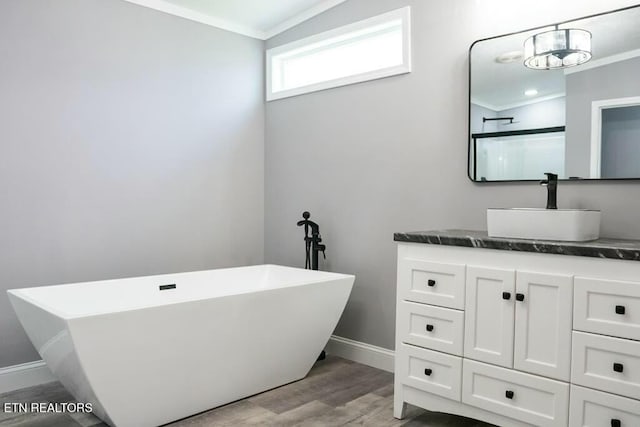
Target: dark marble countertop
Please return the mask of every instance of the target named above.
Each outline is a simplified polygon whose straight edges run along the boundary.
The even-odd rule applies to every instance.
[[[572,242],[489,237],[486,231],[463,230],[434,230],[425,231],[394,233],[394,240],[398,242],[405,242],[452,246],[469,247],[513,251],[579,256],[624,260],[640,261],[640,240],[631,240],[604,238],[585,242]]]

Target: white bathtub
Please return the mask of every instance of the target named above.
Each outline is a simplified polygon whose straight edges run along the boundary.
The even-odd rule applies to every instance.
[[[78,401],[93,403],[94,413],[111,425],[121,427],[155,426],[192,415],[305,377],[328,340],[342,313],[353,285],[354,276],[269,265],[255,266],[64,285],[9,290],[10,300],[27,334],[53,373]],[[160,285],[174,285],[175,289],[159,290]]]

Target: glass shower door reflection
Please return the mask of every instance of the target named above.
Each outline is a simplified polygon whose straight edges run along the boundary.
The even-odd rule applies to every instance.
[[[475,180],[480,181],[527,180],[544,179],[544,172],[554,172],[561,178],[565,178],[565,132],[560,132],[553,133],[483,137],[475,137],[476,161]]]

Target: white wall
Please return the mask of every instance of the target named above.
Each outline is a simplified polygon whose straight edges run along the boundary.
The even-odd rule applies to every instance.
[[[0,367],[39,359],[10,308],[5,289],[259,263],[263,261],[263,210],[264,120],[262,42],[118,0],[2,0],[0,8]]]
[[[266,201],[265,248],[267,261],[303,266],[304,248],[301,232],[295,225],[303,210],[310,210],[313,219],[318,221],[327,246],[327,259],[322,268],[357,274],[356,285],[336,333],[341,336],[388,348],[394,348],[396,258],[392,232],[444,228],[486,229],[485,208],[504,206],[544,206],[547,191],[534,184],[474,184],[467,179],[468,49],[474,40],[524,29],[635,3],[631,1],[481,0],[349,0],[340,5],[268,41],[267,46],[271,47],[407,5],[412,7],[413,33],[413,73],[269,102],[266,111]],[[559,189],[559,207],[588,207],[603,210],[602,233],[606,236],[640,238],[637,214],[640,209],[640,185],[634,182],[621,183],[561,183]]]

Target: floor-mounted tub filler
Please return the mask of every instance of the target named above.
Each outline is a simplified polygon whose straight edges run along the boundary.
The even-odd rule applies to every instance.
[[[92,402],[95,414],[111,425],[121,427],[138,427],[162,425],[305,377],[321,352],[342,314],[354,282],[354,276],[270,265],[255,266],[74,284],[9,290],[10,300],[26,332],[52,372],[79,402]]]

